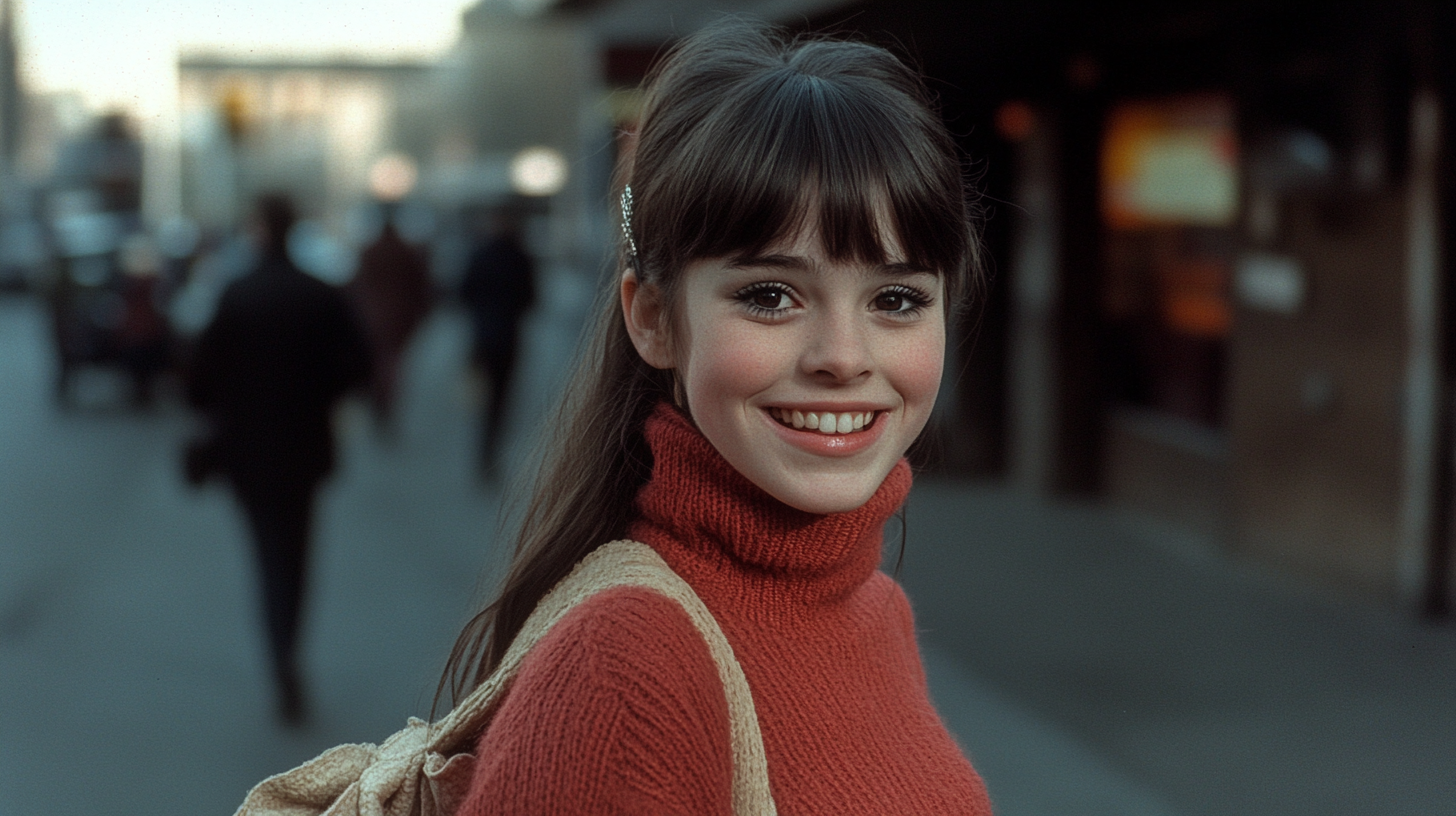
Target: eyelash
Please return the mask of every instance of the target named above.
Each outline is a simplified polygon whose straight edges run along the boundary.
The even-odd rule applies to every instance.
[[[743,304],[750,314],[756,317],[771,317],[783,314],[786,308],[768,308],[755,303],[754,299],[760,295],[772,293],[787,298],[791,297],[791,289],[783,284],[771,282],[758,282],[745,287],[734,294],[736,300]]]
[[[753,299],[764,294],[775,294],[791,299],[793,290],[785,284],[774,282],[758,282],[745,287],[734,294],[734,298],[745,306],[750,314],[756,317],[775,317],[783,314],[789,307],[770,308],[755,303]],[[934,303],[933,297],[917,288],[897,284],[890,286],[876,294],[873,303],[886,296],[895,296],[902,299],[906,308],[881,311],[894,319],[913,319]]]
[[[885,311],[886,314],[897,319],[908,319],[919,316],[926,309],[933,305],[935,299],[927,293],[916,288],[902,285],[892,285],[876,295],[876,300],[889,295],[897,296],[903,299],[906,308],[894,311]]]

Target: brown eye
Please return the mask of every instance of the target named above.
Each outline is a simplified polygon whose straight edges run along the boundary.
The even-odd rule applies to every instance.
[[[785,285],[773,282],[764,282],[754,284],[741,290],[733,296],[752,312],[763,315],[774,315],[781,314],[791,309],[794,305],[790,291]]]
[[[787,307],[787,298],[782,291],[770,289],[763,289],[753,293],[751,301],[757,307],[768,310],[777,310]]]
[[[879,295],[875,301],[876,308],[882,311],[889,312],[900,312],[905,310],[909,307],[909,302],[905,295],[897,292],[887,292]]]
[[[909,319],[918,315],[932,303],[932,299],[923,292],[917,289],[898,285],[884,289],[877,294],[872,303],[874,309],[889,316]]]

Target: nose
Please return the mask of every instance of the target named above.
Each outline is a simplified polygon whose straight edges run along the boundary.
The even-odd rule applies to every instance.
[[[834,382],[850,382],[869,374],[873,367],[873,358],[867,326],[847,309],[831,309],[822,311],[809,323],[801,357],[801,366],[804,372],[819,380]]]

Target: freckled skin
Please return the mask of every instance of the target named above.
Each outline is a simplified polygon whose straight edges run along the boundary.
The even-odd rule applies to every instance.
[[[843,512],[864,505],[922,430],[930,415],[942,375],[945,341],[942,280],[931,273],[896,271],[857,262],[831,262],[811,229],[765,251],[775,262],[742,264],[742,259],[710,259],[693,262],[683,272],[677,337],[668,337],[628,274],[623,283],[623,301],[633,339],[646,361],[660,368],[677,368],[693,420],[725,459],[759,487],[790,506],[812,513]],[[877,409],[877,437],[872,445],[848,455],[829,455],[794,444],[765,409],[795,407],[847,411]],[[928,305],[906,310],[893,293],[908,286],[930,298]],[[779,289],[752,289],[766,283]],[[889,241],[892,260],[898,249]]]

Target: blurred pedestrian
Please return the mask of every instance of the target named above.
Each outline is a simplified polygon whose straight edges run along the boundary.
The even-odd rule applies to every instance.
[[[494,215],[492,228],[469,256],[459,294],[469,313],[472,327],[472,363],[487,385],[482,401],[478,462],[480,476],[492,480],[498,471],[506,406],[510,395],[520,350],[520,326],[525,315],[537,300],[536,265],[523,243],[520,213],[507,207]]]
[[[149,407],[153,404],[155,380],[172,364],[173,335],[170,323],[160,305],[166,295],[159,275],[160,259],[144,233],[137,233],[126,240],[121,251],[123,313],[116,331],[117,352],[133,383],[133,400],[138,406]]]
[[[302,723],[305,710],[303,686],[298,666],[297,643],[306,586],[309,548],[317,489],[336,464],[332,414],[343,395],[366,379],[369,369],[367,343],[343,292],[299,270],[287,256],[287,237],[296,217],[288,197],[268,195],[259,199],[255,224],[259,255],[254,269],[226,286],[214,316],[200,336],[191,362],[187,386],[188,401],[207,418],[211,434],[205,447],[189,451],[189,478],[203,479],[212,471],[227,479],[248,522],[260,569],[263,605],[281,718],[290,725]]]
[[[347,288],[359,314],[372,348],[373,360],[369,389],[372,408],[379,428],[386,431],[392,429],[402,360],[413,336],[433,305],[434,289],[429,273],[429,255],[423,248],[407,243],[397,231],[391,207],[385,211],[383,226],[379,237],[362,252],[356,274]]]

